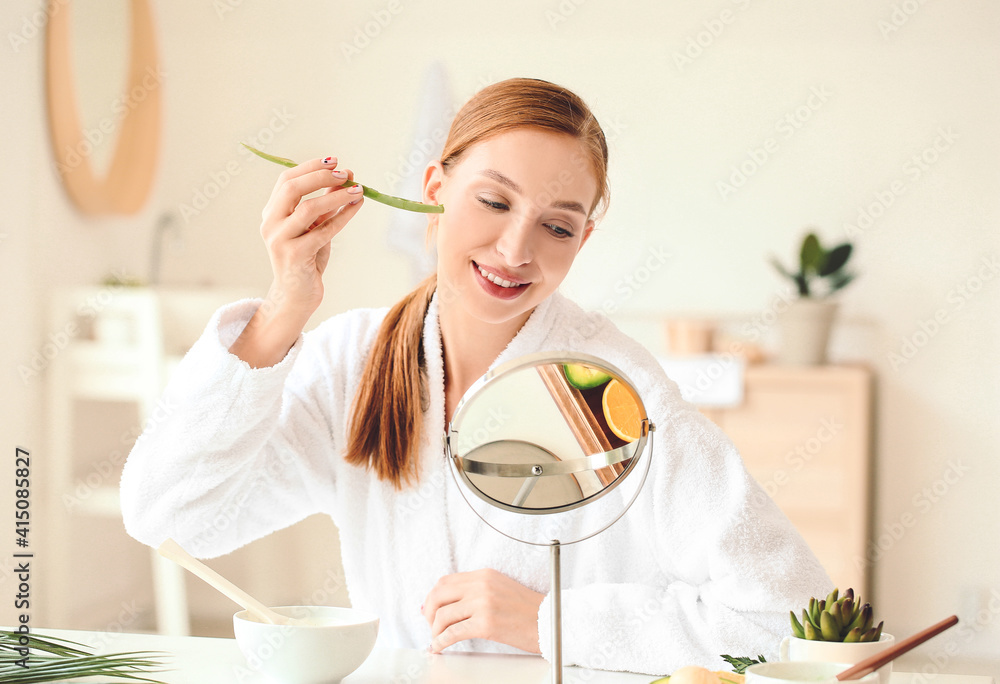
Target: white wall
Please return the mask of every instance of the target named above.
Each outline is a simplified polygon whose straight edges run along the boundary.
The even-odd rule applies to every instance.
[[[805,226],[816,226],[828,240],[854,239],[860,278],[842,296],[844,320],[865,330],[861,340],[835,339],[838,357],[868,361],[878,374],[877,495],[875,533],[885,535],[874,573],[877,607],[895,633],[905,635],[956,611],[970,630],[952,637],[966,655],[1000,657],[1000,506],[997,502],[1000,389],[1000,299],[998,213],[1000,7],[987,0],[960,3],[822,2],[599,3],[590,1],[478,3],[363,0],[356,2],[240,3],[220,14],[217,3],[156,3],[164,77],[165,126],[160,170],[151,203],[135,218],[83,219],[70,208],[52,173],[41,102],[41,40],[35,36],[15,51],[9,40],[31,12],[13,7],[1,10],[4,99],[3,206],[0,245],[4,299],[4,372],[2,447],[42,442],[40,383],[21,383],[12,367],[46,338],[40,308],[52,286],[92,282],[115,267],[146,275],[151,226],[162,211],[177,211],[229,167],[238,171],[198,215],[179,219],[181,242],[168,247],[163,274],[168,283],[236,286],[261,294],[269,282],[268,262],[256,228],[277,169],[241,154],[238,141],[271,138],[268,151],[295,158],[333,154],[377,187],[409,151],[419,87],[428,64],[440,59],[452,77],[456,100],[463,100],[482,84],[515,75],[537,76],[570,86],[592,103],[611,140],[612,207],[564,287],[586,306],[621,310],[622,317],[699,312],[732,318],[759,315],[783,287],[764,260],[771,252],[788,261]],[[407,261],[384,245],[389,209],[371,203],[336,242],[323,312],[394,302],[409,286]],[[724,197],[718,185],[765,144],[773,150],[741,187]],[[652,249],[670,253],[649,282],[634,291],[621,285],[648,259]],[[895,181],[899,193],[872,226],[854,231],[859,209],[889,198]],[[367,29],[376,36],[348,59],[343,48]],[[915,344],[913,358],[893,363],[907,339]],[[917,176],[910,158],[923,153],[931,160]],[[798,129],[777,122],[798,115]],[[928,323],[941,310],[943,324]]]

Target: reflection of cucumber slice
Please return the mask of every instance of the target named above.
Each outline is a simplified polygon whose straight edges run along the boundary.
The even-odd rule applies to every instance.
[[[563,368],[567,379],[572,386],[578,389],[588,389],[596,387],[608,382],[611,378],[609,374],[596,368],[579,364],[564,364]]]

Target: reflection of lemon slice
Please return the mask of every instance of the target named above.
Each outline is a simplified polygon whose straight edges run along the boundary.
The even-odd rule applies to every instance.
[[[639,437],[641,429],[641,419],[639,403],[629,387],[614,378],[608,384],[604,392],[602,401],[604,414],[610,428],[618,437],[628,442],[636,441]]]

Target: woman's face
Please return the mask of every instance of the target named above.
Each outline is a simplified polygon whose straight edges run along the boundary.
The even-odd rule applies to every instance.
[[[597,194],[597,183],[580,143],[569,135],[523,127],[488,139],[470,147],[446,175],[439,163],[432,164],[425,173],[424,200],[445,205],[445,213],[435,216],[438,263],[438,300],[458,303],[467,313],[484,322],[500,323],[526,315],[557,288],[567,273],[575,257],[594,227],[588,215]]]

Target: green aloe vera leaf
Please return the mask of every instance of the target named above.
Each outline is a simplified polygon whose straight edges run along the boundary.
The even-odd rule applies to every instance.
[[[397,197],[381,193],[368,186],[362,186],[364,196],[370,199],[395,208],[420,213],[444,213],[444,205],[433,205]],[[254,154],[268,161],[290,168],[299,165],[292,160],[268,154],[244,143],[240,144]],[[342,184],[348,187],[361,184],[348,180]]]
[[[872,641],[879,641],[882,631],[884,621],[880,621],[876,629],[876,631]]]
[[[862,632],[859,628],[855,628],[850,630],[844,638],[844,643],[851,643],[860,642],[862,636]]]
[[[824,611],[820,616],[821,628],[821,633],[825,641],[841,641],[841,625],[836,613],[828,612]]]
[[[822,635],[819,629],[815,628],[812,624],[807,622],[804,626],[804,631],[806,639],[810,640],[819,641],[823,640]]]
[[[836,588],[826,597],[826,606],[831,607],[838,599],[839,590]]]
[[[298,165],[298,163],[286,158],[268,154],[244,143],[239,144],[254,154],[268,161],[290,168],[292,168]]]
[[[794,611],[790,611],[790,615],[793,635],[796,637],[803,639],[805,638],[804,629],[802,625],[798,620],[795,615]]]

